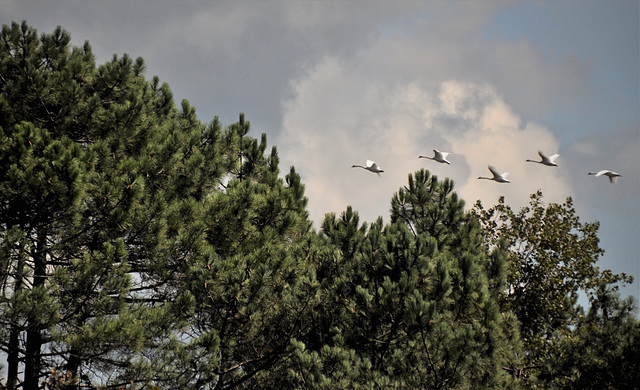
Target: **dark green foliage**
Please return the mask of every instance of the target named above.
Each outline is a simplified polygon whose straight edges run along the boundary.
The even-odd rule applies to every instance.
[[[537,371],[549,364],[550,357],[561,352],[576,326],[583,326],[579,308],[576,304],[579,291],[585,294],[593,304],[597,305],[599,287],[606,284],[615,290],[618,282],[631,283],[634,279],[623,274],[617,275],[608,270],[601,270],[595,265],[602,252],[597,235],[598,223],[582,223],[575,212],[571,197],[563,204],[544,204],[541,191],[531,195],[530,205],[515,213],[500,197],[498,205],[485,210],[479,202],[475,205],[474,212],[482,222],[485,237],[489,245],[501,245],[508,249],[508,266],[506,274],[506,288],[499,294],[502,307],[513,311],[519,320],[527,356],[521,374],[534,380]]]
[[[39,38],[30,26],[15,24],[3,27],[0,60],[0,187],[0,218],[2,281],[2,348],[8,355],[9,389],[24,379],[23,388],[35,388],[52,369],[52,378],[70,378],[69,383],[160,384],[169,388],[242,385],[281,360],[293,336],[305,330],[302,315],[313,279],[304,263],[310,225],[305,208],[304,187],[293,167],[285,179],[279,178],[279,159],[275,148],[266,156],[266,136],[259,141],[248,136],[249,124],[241,113],[239,122],[223,129],[216,117],[208,126],[200,123],[187,100],[177,110],[168,87],[156,78],[145,81],[143,60],[118,57],[96,68],[90,46],[69,48],[69,35],[61,29]]]
[[[136,368],[146,360],[140,354],[150,340],[161,339],[180,321],[165,300],[175,298],[175,292],[170,288],[188,255],[203,251],[196,244],[205,241],[202,224],[192,224],[204,208],[199,203],[220,184],[221,178],[236,162],[225,156],[224,135],[217,120],[204,127],[186,101],[178,112],[167,85],[160,86],[157,77],[150,83],[143,78],[144,64],[125,55],[96,68],[88,43],[81,49],[69,47],[69,36],[62,28],[40,38],[30,26],[14,24],[2,28],[0,61],[0,218],[2,280],[2,348],[8,354],[9,388],[17,386],[18,372],[24,370],[24,388],[35,388],[50,368],[69,371],[74,376],[91,372],[95,381],[123,376],[125,382],[152,379]]]
[[[505,260],[496,254],[490,254],[483,245],[479,225],[472,216],[464,212],[450,181],[440,182],[425,170],[409,176],[409,186],[401,189],[392,200],[392,223],[384,227],[381,219],[370,225],[360,225],[357,214],[350,208],[338,218],[328,214],[322,226],[320,262],[317,273],[323,298],[315,309],[315,327],[309,338],[294,345],[296,358],[300,368],[292,370],[295,386],[310,388],[365,388],[388,387],[411,388],[492,388],[515,385],[506,370],[518,348],[518,335],[509,329],[516,323],[513,315],[500,313],[498,303],[489,291],[489,279],[498,277],[487,272],[488,264]],[[343,365],[336,365],[335,359],[343,359]]]
[[[591,306],[586,314],[580,314],[574,327],[567,336],[560,340],[557,348],[551,351],[548,361],[539,374],[542,386],[569,389],[640,389],[640,322],[636,317],[637,307],[634,299],[621,300],[616,293],[602,284],[596,291]]]
[[[391,216],[392,222],[400,221],[409,227],[416,235],[427,234],[435,240],[438,249],[455,248],[461,238],[457,236],[460,228],[465,223],[463,210],[464,206],[464,201],[458,199],[457,195],[453,190],[454,184],[448,178],[440,182],[436,176],[430,175],[429,171],[421,170],[409,176],[408,186],[399,190],[393,197],[391,205]]]
[[[303,315],[310,296],[309,290],[313,282],[313,275],[308,275],[305,264],[306,235],[310,227],[304,208],[306,203],[298,176],[292,168],[286,179],[287,185],[275,175],[265,174],[253,180],[253,175],[247,174],[243,180],[233,179],[224,191],[213,194],[204,213],[206,240],[212,251],[207,256],[190,259],[182,274],[184,281],[183,288],[196,297],[186,333],[191,337],[183,363],[186,370],[192,368],[190,374],[176,379],[176,385],[189,388],[208,385],[223,388],[260,383],[274,379],[264,378],[264,373],[278,364],[285,356],[291,340],[307,330]]]

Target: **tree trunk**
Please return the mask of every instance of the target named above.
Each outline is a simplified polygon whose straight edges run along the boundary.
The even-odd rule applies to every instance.
[[[13,390],[17,389],[18,379],[19,351],[19,330],[16,326],[12,326],[10,331],[9,340],[7,360],[8,365],[7,378],[7,390]]]
[[[25,362],[25,378],[23,388],[25,390],[39,390],[39,381],[41,370],[41,355],[40,357],[42,342],[42,325],[38,318],[30,318],[27,331],[27,340]],[[42,232],[38,232],[37,237],[36,251],[33,256],[34,266],[34,272],[33,289],[41,288],[45,283],[46,275],[46,234],[42,234]]]
[[[25,363],[25,379],[23,389],[26,390],[35,390],[39,389],[39,379],[41,367],[40,356],[40,350],[42,342],[41,330],[36,325],[27,331],[27,341]]]
[[[16,325],[17,321],[14,317],[11,322],[7,355],[7,390],[13,390],[17,389],[18,383],[19,363],[20,365],[19,354],[19,338],[21,329]],[[13,294],[16,294],[22,290],[23,286],[24,264],[25,266],[23,251],[21,246],[17,259],[17,264],[14,283]]]

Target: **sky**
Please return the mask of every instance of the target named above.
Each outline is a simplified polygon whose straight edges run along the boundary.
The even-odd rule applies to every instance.
[[[529,195],[540,189],[546,202],[563,202],[570,196],[582,222],[600,221],[600,246],[605,250],[598,267],[635,276],[635,283],[621,288],[621,295],[640,297],[640,13],[638,0],[587,1],[463,1],[273,1],[59,0],[0,0],[0,24],[25,21],[41,33],[50,33],[59,25],[69,32],[76,47],[89,40],[99,65],[124,54],[145,59],[147,79],[157,76],[171,87],[177,104],[185,98],[195,107],[199,119],[207,123],[217,115],[224,125],[236,122],[241,111],[251,123],[251,135],[267,134],[270,145],[277,145],[283,174],[293,165],[306,187],[309,214],[318,227],[326,212],[342,213],[350,204],[360,215],[362,221],[372,222],[380,216],[388,223],[391,197],[406,183],[408,175],[424,167],[440,178],[449,177],[456,182],[456,190],[469,209],[478,199],[488,208],[502,196],[514,210],[528,204]],[[537,150],[559,155],[557,168],[524,162],[538,157]],[[476,178],[489,175],[488,163],[509,174],[510,183],[502,184]],[[350,166],[374,159],[385,171],[380,176]],[[616,184],[587,173],[609,168],[623,175]],[[418,157],[433,154],[432,149],[450,152],[451,166]]]

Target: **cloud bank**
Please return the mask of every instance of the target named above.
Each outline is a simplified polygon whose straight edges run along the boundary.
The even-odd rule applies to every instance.
[[[565,179],[564,170],[525,162],[526,158],[537,159],[538,148],[549,154],[558,152],[559,142],[550,130],[544,126],[524,121],[504,100],[493,85],[461,80],[447,80],[439,83],[427,82],[419,78],[408,82],[394,83],[371,74],[366,67],[334,58],[327,58],[294,84],[295,97],[285,103],[283,131],[278,143],[285,164],[296,166],[306,184],[311,217],[319,222],[326,212],[340,212],[351,204],[367,222],[388,214],[390,200],[394,192],[407,183],[407,175],[424,167],[441,178],[448,177],[456,182],[458,192],[470,207],[478,199],[488,205],[495,204],[499,196],[504,195],[512,206],[522,206],[528,202],[529,194],[543,188],[547,201],[562,201],[573,192],[571,186]],[[511,185],[477,180],[478,176],[490,175],[487,169],[488,163],[510,173]],[[362,164],[368,159],[376,161],[385,171],[380,177],[360,169],[352,169],[351,164]],[[451,152],[451,165],[441,164],[417,156],[433,154],[432,149]]]

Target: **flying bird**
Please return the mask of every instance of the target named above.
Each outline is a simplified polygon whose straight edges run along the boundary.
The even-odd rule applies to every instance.
[[[366,162],[366,166],[358,165],[356,164],[352,165],[352,168],[357,167],[359,167],[379,175],[381,173],[385,171],[377,165],[374,161],[368,160]]]
[[[451,153],[446,152],[442,152],[434,149],[434,157],[423,156],[419,156],[419,158],[425,158],[436,161],[436,162],[450,164],[450,162],[445,158]]]
[[[588,175],[595,175],[596,177],[603,176],[603,175],[608,177],[611,183],[616,183],[617,179],[622,176],[619,173],[608,170],[602,170],[598,172],[589,172]]]
[[[552,166],[558,166],[555,162],[555,161],[559,156],[559,154],[555,154],[547,157],[540,149],[538,153],[541,158],[541,161],[539,161],[527,159],[526,162],[531,162],[538,163],[543,165]]]
[[[495,181],[501,183],[510,183],[509,179],[508,181],[506,177],[510,174],[507,172],[500,174],[493,166],[489,165],[488,164],[488,168],[493,175],[494,176],[490,178],[488,177],[478,177],[478,179],[494,180]]]

